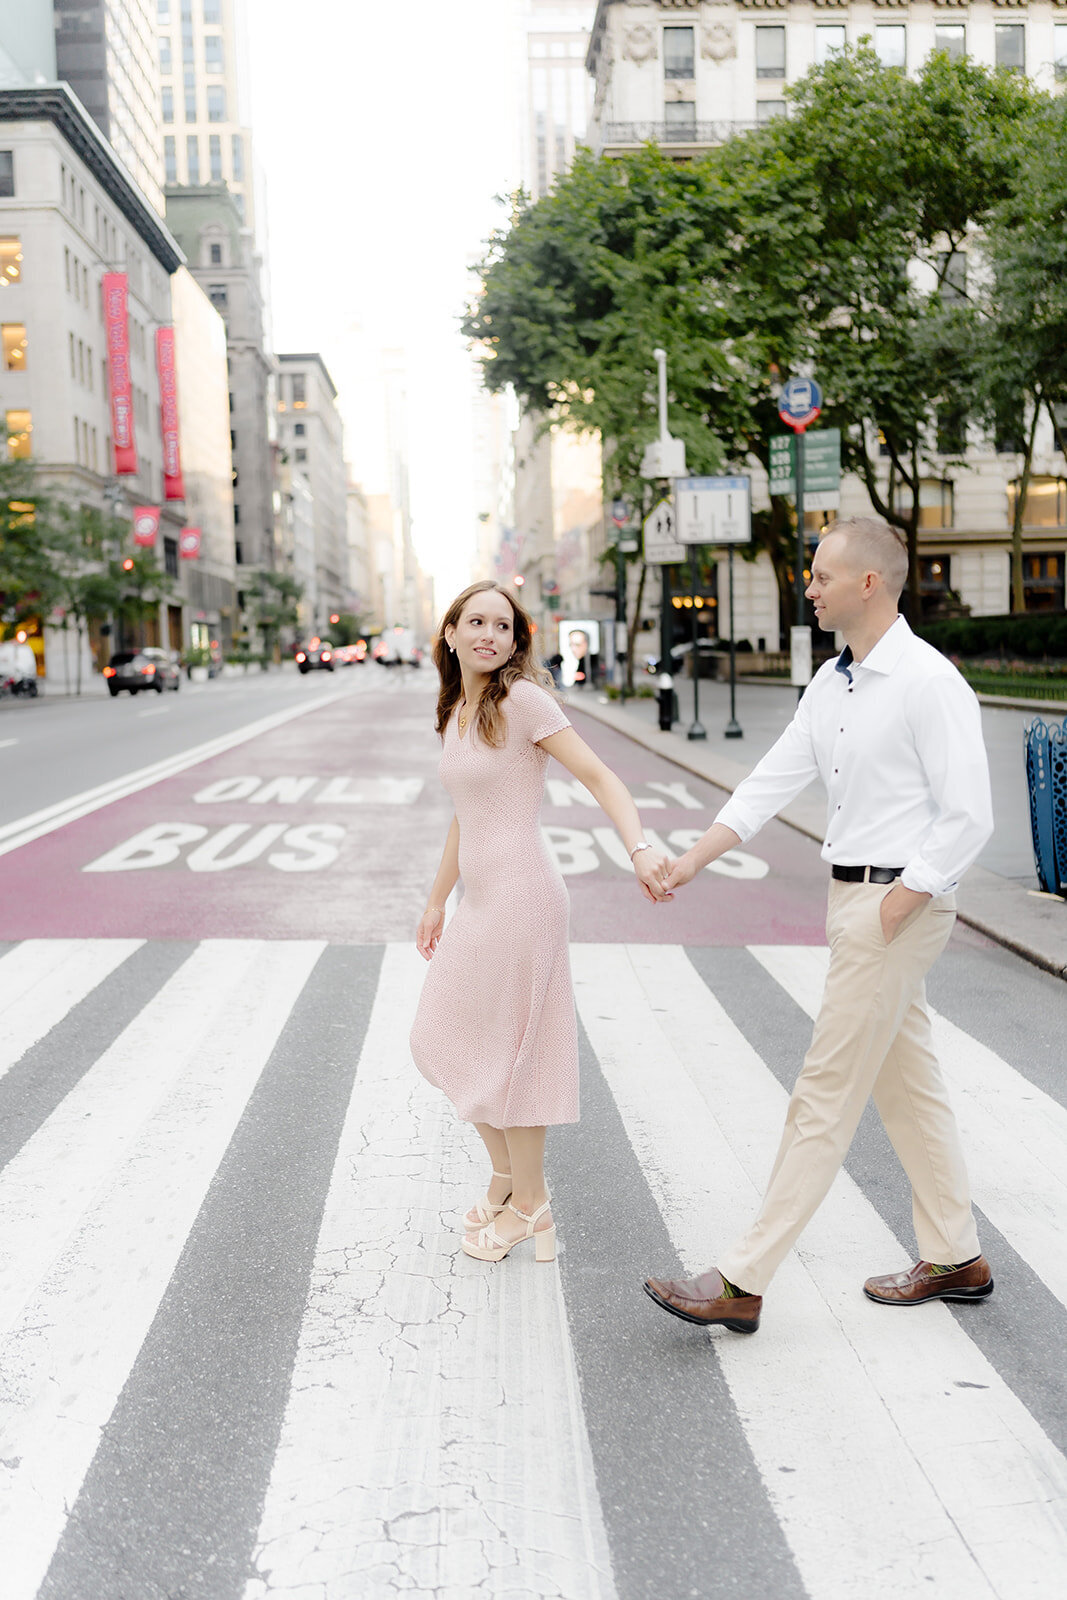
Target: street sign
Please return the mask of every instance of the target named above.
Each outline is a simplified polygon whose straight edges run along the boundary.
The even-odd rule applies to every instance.
[[[662,500],[644,521],[644,560],[650,564],[673,565],[687,560],[686,548],[677,541],[674,508],[670,501]]]
[[[747,476],[678,478],[675,482],[675,503],[677,515],[677,538],[685,545],[698,544],[726,545],[747,543],[751,541],[750,482]]]
[[[811,378],[794,377],[789,379],[783,387],[778,400],[778,411],[783,423],[798,432],[803,432],[820,414],[822,406],[822,394],[818,384]]]
[[[629,503],[624,497],[613,501],[611,507],[611,518],[616,527],[622,528],[629,522],[631,513]]]
[[[796,490],[794,467],[793,438],[791,434],[771,436],[769,444],[769,492],[773,495],[794,495]]]
[[[823,429],[804,434],[802,448],[804,452],[804,511],[836,509],[840,503],[840,431],[836,429]],[[790,434],[771,437],[769,459],[769,492],[774,495],[796,495],[794,439]]]

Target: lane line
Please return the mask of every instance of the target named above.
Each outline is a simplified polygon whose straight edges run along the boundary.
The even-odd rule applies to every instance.
[[[976,1204],[1063,1305],[1067,1308],[1067,1251],[1064,1238],[1064,1219],[1067,1215],[1067,1111],[986,1046],[931,1008],[935,1047],[953,1099]],[[813,1018],[817,1012],[830,952],[819,947],[751,946],[751,953],[803,1011]]]
[[[11,739],[0,740],[0,749],[10,747],[17,744],[20,740],[13,738]]]
[[[1067,1558],[1067,1462],[943,1306],[922,1308],[922,1362],[916,1362],[914,1341],[893,1314],[866,1301],[858,1288],[874,1263],[896,1259],[900,1245],[846,1174],[841,1174],[797,1251],[781,1268],[766,1304],[764,1325],[754,1338],[711,1335],[757,1462],[812,1600],[891,1600],[926,1583],[944,1600],[989,1596],[1025,1600],[1047,1591],[1047,1573]],[[751,1217],[780,1133],[787,1096],[688,962],[668,946],[572,948],[580,1012],[680,1256],[690,1271],[707,1268],[719,1244]]]
[[[244,1591],[245,1600],[304,1600],[310,1583],[321,1600],[393,1592],[567,1594],[581,1600],[615,1600],[557,1269],[516,1255],[496,1268],[472,1261],[458,1251],[458,1218],[486,1180],[470,1132],[413,1068],[406,1043],[424,967],[412,946],[388,946],[324,1214],[291,1393],[259,1534],[254,1577]]]
[[[4,1600],[34,1600],[104,1429],[152,1321],[207,1190],[257,1080],[323,946],[316,942],[242,945],[211,1017],[195,1005],[171,1016],[168,1027],[179,1072],[129,1140],[114,1150],[94,1189],[92,1209],[53,1271],[41,1282],[0,1353],[7,1381],[0,1408],[0,1547],[4,1552]],[[228,953],[216,946],[201,947],[219,965]],[[108,1113],[97,1101],[93,1123],[104,1121]]]
[[[104,940],[27,940],[0,959],[0,1078],[74,1007],[145,942],[138,939],[108,941]]]
[[[317,710],[343,697],[339,691],[273,714],[225,735],[71,797],[10,823],[0,825],[0,856],[93,812],[259,736],[309,711]]]

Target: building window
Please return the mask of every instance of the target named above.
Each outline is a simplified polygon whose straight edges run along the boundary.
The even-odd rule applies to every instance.
[[[204,46],[205,66],[208,73],[221,74],[224,70],[222,39],[221,35],[206,35],[204,39]]]
[[[1042,554],[1026,554],[1023,559],[1023,577],[1026,611],[1053,611],[1062,612],[1064,608],[1064,589],[1065,558],[1062,552]]]
[[[174,184],[178,183],[176,148],[176,140],[174,136],[170,135],[164,137],[165,179],[167,184]]]
[[[203,7],[203,21],[207,24],[216,24],[221,22],[221,0],[204,0]]]
[[[31,447],[32,425],[30,410],[7,410],[6,415],[8,454],[10,459],[30,459],[32,452]]]
[[[966,28],[964,24],[935,24],[935,50],[944,51],[952,59],[962,59],[966,54]]]
[[[1057,81],[1061,82],[1067,80],[1067,24],[1055,24],[1053,29],[1054,41],[1054,74]]]
[[[6,287],[21,280],[21,267],[23,258],[20,238],[8,236],[0,239],[0,288]],[[65,250],[65,264],[69,270],[69,252]]]
[[[997,67],[1018,73],[1025,73],[1025,24],[996,24],[995,29],[995,63]]]
[[[693,27],[669,27],[664,28],[664,76],[669,79],[693,79],[695,75],[695,31]]]
[[[198,107],[195,85],[187,82],[184,91],[184,120],[188,123],[196,123]]]
[[[843,52],[846,46],[846,30],[844,25],[818,25],[815,30],[815,62],[819,65],[825,64],[830,58]]]
[[[306,433],[306,425],[302,422],[296,422],[293,429],[295,437],[304,437]]]
[[[242,225],[246,222],[246,207],[245,196],[243,192],[238,191],[233,194],[233,198],[236,210],[240,221]]]
[[[210,176],[212,182],[221,182],[223,178],[221,146],[221,138],[218,134],[209,135],[209,156]]]
[[[306,377],[302,374],[292,374],[291,389],[292,401],[294,408],[306,408]]]
[[[950,558],[948,554],[920,557],[920,591],[923,598],[937,599],[948,594],[950,586]]]
[[[189,135],[186,140],[187,150],[187,156],[188,184],[193,185],[199,185],[200,179],[199,138],[195,135]]]
[[[179,578],[179,557],[177,540],[168,536],[164,536],[164,565],[166,574],[172,578]]]
[[[695,102],[687,101],[666,102],[664,109],[665,125],[665,136],[667,140],[692,140],[695,134],[696,120],[696,109]]]
[[[1023,514],[1023,525],[1030,528],[1061,527],[1067,525],[1067,482],[1060,478],[1034,475],[1029,482]],[[1018,485],[1014,483],[1008,486],[1008,504],[1009,520],[1013,524]]]
[[[954,517],[953,488],[951,481],[939,479],[922,479],[919,484],[919,506],[918,527],[924,529],[946,529],[953,527]],[[909,517],[912,509],[912,497],[910,489],[905,485],[898,485],[894,497],[894,508],[897,515]]]
[[[786,31],[784,26],[757,26],[755,30],[756,40],[756,79],[784,78],[786,58]]]
[[[221,311],[228,308],[228,292],[226,284],[208,284],[208,297],[212,305]]]
[[[0,197],[14,197],[15,193],[13,157],[13,152],[9,150],[0,150]]]
[[[231,140],[231,156],[232,174],[234,182],[242,182],[244,178],[244,161],[243,142],[241,136],[234,134]]]
[[[222,265],[222,246],[218,243],[211,243],[209,247],[209,264],[214,265]],[[232,396],[231,398],[231,410],[232,408]]]
[[[937,414],[937,451],[944,456],[960,456],[966,451],[967,413],[960,405],[954,404],[939,408]]]
[[[785,101],[781,99],[757,101],[756,110],[756,116],[757,124],[762,125],[785,113],[786,107]]]
[[[208,86],[207,95],[208,121],[217,123],[226,121],[226,100],[224,87],[216,86]]]
[[[307,460],[307,455],[308,453],[306,448],[297,448],[294,453],[295,455],[295,461],[299,464],[305,463]]]
[[[27,345],[26,326],[21,323],[7,323],[0,325],[4,366],[7,371],[23,371],[26,367]]]
[[[1022,454],[1025,448],[1024,435],[1024,412],[1022,402],[1012,405],[998,406],[994,421],[994,438],[996,453],[1001,454]]]
[[[174,124],[174,96],[173,87],[165,86],[162,90],[161,98],[162,110],[162,120],[164,124]]]
[[[941,299],[945,304],[958,304],[967,300],[967,258],[964,251],[937,252],[937,266]]]
[[[159,40],[159,66],[161,74],[169,76],[173,70],[171,40],[169,36],[162,36]]]
[[[160,24],[169,24],[171,17],[171,13],[170,0],[158,0],[157,9],[157,19]]]
[[[882,67],[906,70],[906,26],[899,24],[876,25],[875,32],[875,50]]]

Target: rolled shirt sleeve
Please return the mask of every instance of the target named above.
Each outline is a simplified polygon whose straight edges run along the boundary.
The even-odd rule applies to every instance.
[[[994,823],[988,764],[982,734],[980,705],[973,691],[956,672],[939,674],[922,686],[913,686],[909,710],[918,756],[927,777],[935,816],[920,845],[905,865],[901,880],[907,888],[937,896],[952,892],[993,833]]]
[[[812,736],[810,708],[806,694],[801,700],[793,719],[778,740],[740,784],[714,820],[732,829],[743,843],[752,837],[819,774]]]

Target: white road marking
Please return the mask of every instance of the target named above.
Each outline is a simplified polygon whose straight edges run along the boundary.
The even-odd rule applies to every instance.
[[[921,1308],[922,1360],[916,1361],[915,1326],[901,1327],[900,1313],[873,1306],[859,1292],[864,1276],[900,1260],[900,1244],[844,1172],[795,1251],[782,1266],[765,1304],[763,1328],[752,1338],[723,1333],[712,1337],[766,1488],[812,1600],[895,1600],[928,1584],[941,1600],[1037,1600],[1067,1558],[1067,1462],[947,1310],[938,1304]],[[572,954],[580,1013],[686,1271],[702,1270],[753,1214],[780,1135],[787,1095],[686,960],[669,947],[575,946]]]
[[[388,947],[323,1219],[290,1396],[262,1521],[255,1565],[262,1578],[248,1582],[244,1600],[301,1600],[313,1590],[318,1600],[415,1590],[442,1594],[569,1594],[587,1600],[613,1600],[614,1590],[557,1270],[519,1252],[496,1268],[469,1260],[459,1250],[458,1217],[485,1184],[485,1161],[476,1159],[476,1139],[412,1067],[406,1041],[425,967],[410,945]]]
[[[168,714],[172,708],[168,705],[164,704],[158,706],[141,710],[137,714],[138,718],[157,716],[163,714]]]
[[[338,691],[273,714],[189,750],[57,803],[10,823],[0,825],[0,856],[118,800],[144,789],[269,731],[311,710],[318,709],[342,697]]]
[[[250,1094],[323,945],[307,942],[204,944],[73,1093],[0,1177],[2,1232],[16,1227],[15,1258],[5,1269],[5,1323],[30,1277],[37,1285],[1,1352],[6,1383],[0,1403],[0,1547],[4,1552],[4,1600],[31,1600],[39,1588],[98,1443],[165,1291],[193,1222]],[[58,1242],[64,1253],[42,1280]]]
[[[26,940],[0,960],[0,1075],[2,1075],[142,944],[142,940],[55,940]]]
[[[15,745],[19,742],[18,739],[10,739],[0,740],[0,749],[9,747]]]
[[[1067,1252],[1064,1248],[1063,1220],[1067,1215],[1067,1111],[992,1051],[931,1008],[934,1043],[953,1100],[975,1202],[1058,1299],[1067,1306]],[[817,1013],[830,952],[822,947],[751,946],[753,956],[810,1017]],[[1020,1169],[1026,1171],[1025,1185],[1019,1182]]]

